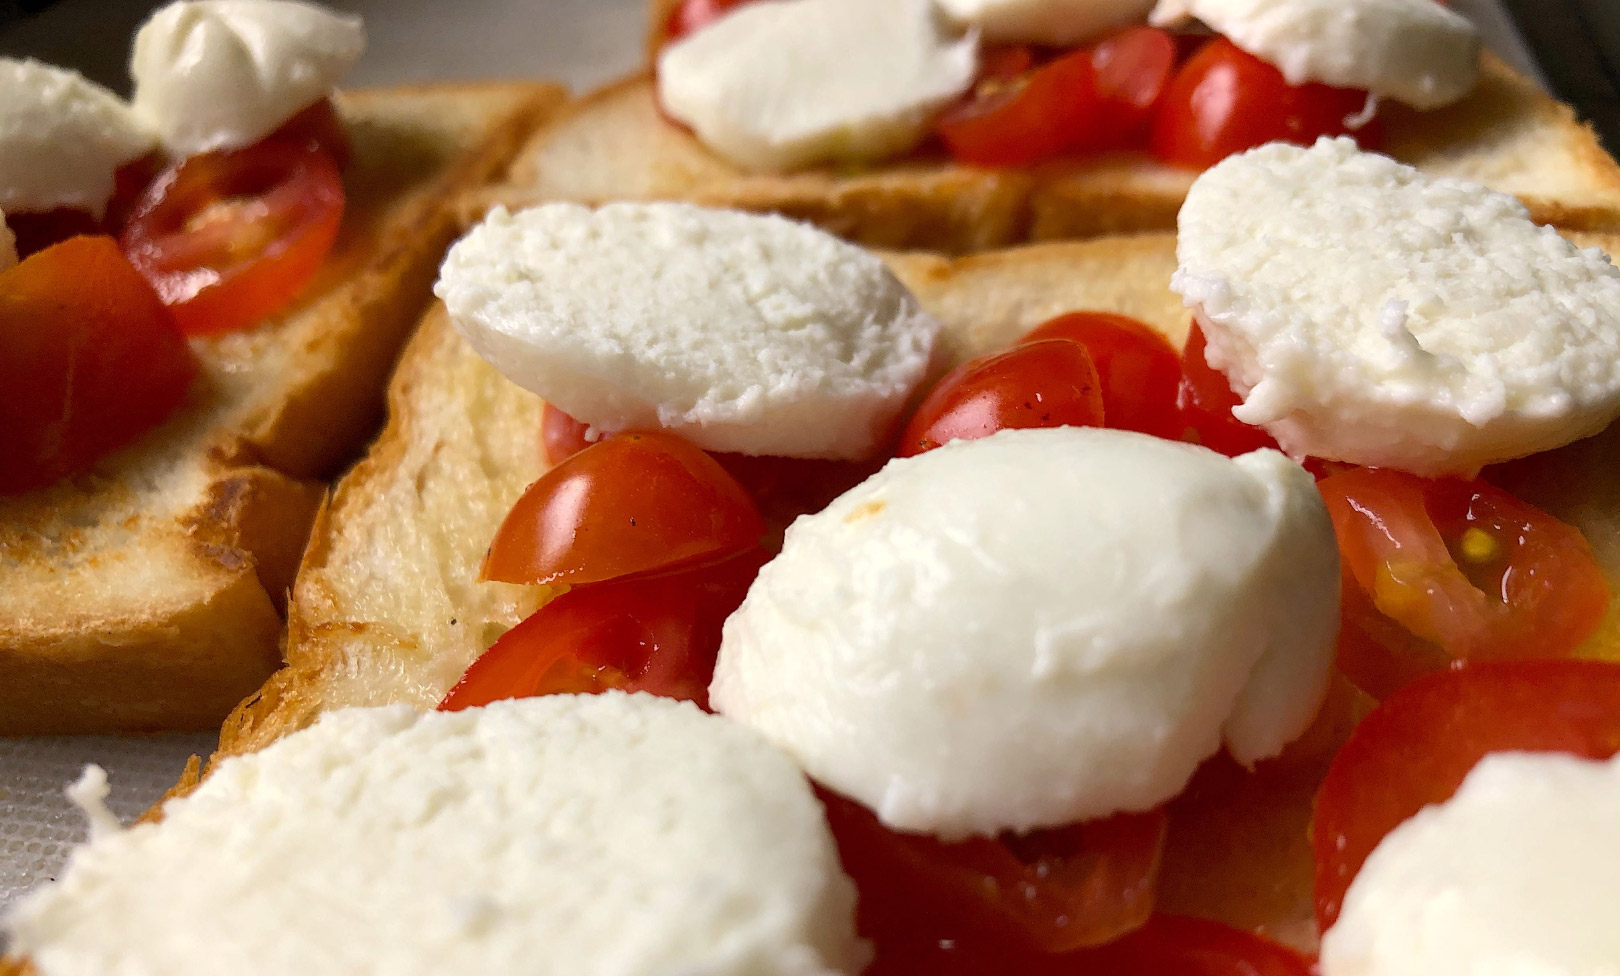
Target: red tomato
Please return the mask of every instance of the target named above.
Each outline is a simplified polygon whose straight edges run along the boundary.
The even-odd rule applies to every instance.
[[[881,467],[884,459],[869,461],[845,461],[718,453],[712,456],[745,488],[773,530],[782,530],[800,515],[821,511],[836,498],[863,481]]]
[[[953,440],[984,438],[1000,430],[1068,426],[1102,426],[1105,417],[1098,371],[1082,345],[1063,339],[1048,339],[1026,343],[964,363],[943,377],[924,399],[902,434],[898,456],[914,456]]]
[[[322,99],[296,114],[265,139],[318,149],[326,153],[339,170],[346,169],[352,157],[352,144],[345,124],[331,99]]]
[[[159,167],[158,155],[154,154],[125,164],[115,172],[115,191],[108,204],[103,218],[99,221],[86,211],[72,208],[60,208],[44,212],[10,211],[5,214],[6,223],[15,236],[18,255],[25,257],[75,236],[107,234],[117,236],[139,198],[153,179]]]
[[[712,457],[674,435],[658,432],[617,434],[582,450],[547,472],[526,490],[498,530],[483,567],[483,578],[513,583],[578,585],[720,561],[757,546],[765,529],[760,514],[743,489]]]
[[[1275,140],[1308,146],[1321,136],[1352,135],[1363,148],[1376,149],[1381,140],[1376,121],[1352,133],[1344,121],[1364,111],[1367,93],[1315,84],[1290,86],[1277,68],[1242,50],[1225,38],[1216,38],[1197,51],[1174,77],[1155,120],[1152,142],[1154,155],[1171,164],[1202,170],[1229,156]]]
[[[1157,109],[1168,91],[1175,72],[1177,56],[1177,40],[1164,30],[1137,26],[1103,40],[1092,51],[1097,93],[1101,101],[1102,117],[1096,137],[1085,144],[1094,150],[1146,148]]]
[[[590,427],[547,402],[542,410],[542,443],[543,457],[549,465],[556,465],[589,446],[592,442],[585,436]]]
[[[504,699],[556,694],[593,694],[608,690],[641,691],[695,702],[705,709],[723,622],[741,602],[767,555],[757,548],[718,565],[667,575],[583,586],[559,596],[503,636],[471,665],[438,707],[451,712]]]
[[[1045,952],[1064,952],[1110,940],[1143,924],[1150,913],[1166,822],[1163,811],[1119,817],[1001,840],[975,839],[946,845],[930,836],[889,831],[862,805],[824,791],[822,797],[844,866],[858,886],[861,930],[879,939],[915,944],[962,937],[1010,941],[1013,945]]]
[[[1233,457],[1263,448],[1277,448],[1277,443],[1263,429],[1246,424],[1234,417],[1231,411],[1243,402],[1232,389],[1224,374],[1210,366],[1205,358],[1206,340],[1200,328],[1194,323],[1183,349],[1181,363],[1182,376],[1178,393],[1178,404],[1184,426],[1196,434],[1198,442],[1220,453]]]
[[[749,0],[682,0],[671,13],[663,28],[663,44],[671,42],[706,26],[734,8]]]
[[[77,237],[41,251],[0,275],[0,406],[0,494],[37,488],[82,469],[161,422],[180,404],[198,367],[169,310],[108,237]]]
[[[145,193],[124,230],[120,243],[133,264],[151,281],[189,335],[215,334],[250,327],[290,304],[315,275],[336,240],[346,200],[339,172],[326,151],[273,139],[245,149],[196,155],[165,171]]]
[[[1472,664],[1421,678],[1390,697],[1359,724],[1334,761],[1317,795],[1311,833],[1316,862],[1316,916],[1323,932],[1337,919],[1343,895],[1369,854],[1389,832],[1425,806],[1449,799],[1475,764],[1488,753],[1503,751],[1557,751],[1592,759],[1609,759],[1620,750],[1620,663],[1591,660],[1540,660]]]
[[[1176,405],[1182,365],[1174,348],[1159,332],[1135,319],[1106,313],[1078,312],[1057,317],[1027,334],[1023,342],[1063,338],[1083,344],[1098,372],[1104,414],[1108,427],[1142,432],[1179,441],[1185,426]]]
[[[1482,481],[1423,479],[1397,471],[1355,468],[1331,476],[1318,483],[1335,525],[1345,569],[1346,625],[1341,642],[1341,669],[1370,695],[1382,696],[1422,673],[1479,658],[1554,657],[1569,654],[1602,622],[1609,590],[1591,549],[1578,530]]]

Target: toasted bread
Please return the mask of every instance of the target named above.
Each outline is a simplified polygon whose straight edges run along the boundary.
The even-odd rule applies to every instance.
[[[787,214],[871,246],[968,252],[1022,242],[1173,229],[1178,208],[1197,173],[1160,164],[1141,153],[1056,163],[1031,169],[984,170],[925,155],[868,168],[818,169],[784,175],[750,174],[709,151],[691,133],[660,115],[651,76],[643,74],[608,86],[578,101],[532,139],[517,157],[507,182],[469,200],[469,210],[499,202],[516,207],[547,200],[671,199]],[[1421,114],[1390,104],[1384,112],[1387,153],[1434,173],[1467,178],[1522,197],[1538,220],[1570,229],[1620,230],[1620,168],[1568,109],[1494,57],[1486,56],[1482,81],[1466,100],[1441,110]]]
[[[542,118],[564,100],[560,88],[535,84],[404,88],[346,93],[338,100],[354,145],[354,161],[345,175],[348,203],[338,244],[296,308],[254,329],[192,343],[203,368],[183,407],[171,420],[85,473],[32,493],[0,499],[0,734],[186,730],[213,727],[278,666],[284,599],[329,474],[358,450],[380,419],[383,387],[399,348],[428,300],[438,260],[457,227],[448,201],[493,176]]]

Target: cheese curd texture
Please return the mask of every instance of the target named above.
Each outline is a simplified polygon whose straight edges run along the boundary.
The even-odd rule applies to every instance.
[[[1448,802],[1426,808],[1390,833],[1373,852],[1348,890],[1338,922],[1323,938],[1320,969],[1325,976],[1529,976],[1603,976],[1620,971],[1620,888],[1620,759],[1599,763],[1561,754],[1502,753],[1485,757]]]
[[[136,33],[130,70],[135,82],[134,109],[159,133],[169,154],[179,157],[254,144],[304,109],[328,96],[365,49],[365,35],[361,19],[295,0],[179,0],[155,12]]]
[[[978,28],[987,43],[1022,43],[1061,46],[1075,45],[1113,30],[1145,22],[1155,0],[937,0],[938,7],[955,23],[964,28]]]
[[[670,115],[691,127],[704,144],[741,166],[759,170],[789,170],[822,162],[876,160],[908,151],[923,139],[937,110],[970,88],[977,71],[977,35],[954,36],[930,0],[774,0],[742,6],[717,22],[668,46],[659,57],[657,77],[660,103]]]
[[[19,257],[16,247],[15,235],[6,223],[4,213],[0,210],[0,272],[15,266],[18,262]]]
[[[887,436],[908,397],[926,373],[939,327],[876,256],[816,229],[786,219],[672,204],[613,204],[594,210],[571,204],[550,204],[513,214],[497,209],[449,251],[436,288],[459,332],[508,378],[601,432],[666,427],[705,449],[783,456],[860,458],[872,454]]]
[[[1459,101],[1476,86],[1480,71],[1481,38],[1472,21],[1435,0],[1159,0],[1151,19],[1158,26],[1179,26],[1195,18],[1227,37],[1239,47],[1279,68],[1291,85],[1318,82],[1337,87],[1359,89],[1427,111]]]
[[[452,713],[417,713],[404,706],[338,711],[259,753],[228,759],[189,797],[168,802],[162,823],[138,826],[79,848],[61,880],[25,898],[8,920],[13,951],[29,958],[41,976],[151,976],[390,973],[394,976],[472,974],[817,976],[858,970],[864,953],[853,926],[854,889],[842,871],[820,805],[792,761],[747,730],[674,700],[610,693],[599,696],[547,696]]]
[[[1157,806],[1180,792],[1197,765],[1225,743],[1245,763],[1276,754],[1311,722],[1325,692],[1338,628],[1339,562],[1331,526],[1310,474],[1272,450],[1229,459],[1202,448],[1122,431],[1064,428],[1006,431],[896,461],[816,515],[800,518],[726,626],[710,699],[718,712],[755,728],[794,756],[814,779],[867,805],[892,828],[955,837],[1050,827]]]
[[[100,220],[115,189],[116,169],[151,152],[157,141],[119,97],[75,72],[30,60],[0,58],[0,208],[12,213],[40,213],[60,208],[83,210]]]
[[[1224,161],[1198,178],[1179,215],[1178,268],[1171,285],[1196,311],[1208,339],[1207,358],[1246,400],[1233,414],[1270,432],[1288,453],[1401,469],[1425,476],[1471,475],[1485,464],[1544,451],[1596,433],[1620,415],[1620,273],[1600,251],[1579,249],[1552,229],[1537,226],[1514,198],[1460,180],[1431,177],[1343,140],[1322,140],[1310,150],[1276,143]]]

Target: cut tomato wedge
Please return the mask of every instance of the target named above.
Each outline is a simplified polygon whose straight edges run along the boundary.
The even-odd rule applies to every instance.
[[[931,450],[952,440],[983,438],[1000,430],[1073,426],[1102,426],[1105,418],[1100,377],[1084,345],[1061,338],[1026,342],[1005,351],[970,360],[944,376],[925,397],[902,434],[898,455],[908,457]]]
[[[171,313],[109,237],[78,237],[45,249],[0,274],[0,414],[0,492],[13,493],[41,487],[76,472],[160,423],[182,402],[198,367]]]
[[[273,138],[243,150],[202,154],[181,162],[161,174],[138,203],[123,232],[121,244],[133,265],[150,281],[189,335],[217,334],[250,327],[291,304],[313,278],[336,240],[346,200],[338,169],[325,150]]]
[[[1317,795],[1311,833],[1316,862],[1316,916],[1323,932],[1337,919],[1345,892],[1370,853],[1388,833],[1424,807],[1450,798],[1479,760],[1490,753],[1504,751],[1562,752],[1589,759],[1607,760],[1620,751],[1620,663],[1591,660],[1538,660],[1474,664],[1420,678],[1390,697],[1359,724],[1334,761]]]
[[[124,164],[115,173],[115,191],[108,203],[103,218],[97,221],[88,211],[72,208],[59,208],[44,212],[8,211],[5,215],[6,223],[15,236],[15,245],[20,256],[25,257],[76,236],[118,235],[136,204],[160,168],[159,155],[153,154]]]
[[[1068,339],[1084,346],[1098,372],[1104,418],[1110,428],[1136,431],[1178,441],[1185,427],[1176,403],[1182,368],[1176,350],[1163,335],[1140,321],[1126,316],[1095,312],[1078,312],[1056,317],[1027,334],[1024,343],[1049,339]]]
[[[547,402],[542,409],[542,452],[547,464],[556,466],[593,443],[586,437],[590,427]]]
[[[1332,475],[1318,483],[1335,525],[1345,569],[1344,627],[1340,644],[1340,665],[1351,680],[1375,697],[1382,697],[1421,674],[1471,659],[1568,656],[1599,626],[1608,604],[1608,587],[1589,545],[1576,529],[1482,481],[1432,480],[1394,471],[1357,468]]]
[[[319,150],[325,153],[340,171],[346,169],[352,158],[352,144],[345,124],[331,99],[323,99],[312,104],[295,115],[265,139]]]
[[[750,0],[681,0],[671,12],[662,29],[662,44],[666,44],[703,28],[733,9]]]
[[[1178,405],[1184,428],[1192,433],[1200,444],[1232,458],[1262,448],[1278,448],[1277,443],[1265,430],[1243,423],[1231,411],[1242,403],[1224,374],[1209,365],[1206,358],[1207,340],[1196,322],[1191,328],[1182,352]]]
[[[744,490],[711,456],[674,435],[661,432],[631,433],[609,437],[569,457],[530,486],[512,509],[493,540],[483,568],[483,578],[512,583],[577,585],[718,562],[757,546],[766,528],[760,514]]]

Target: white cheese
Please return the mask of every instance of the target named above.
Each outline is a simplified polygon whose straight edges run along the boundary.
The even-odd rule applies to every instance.
[[[39,213],[61,208],[83,210],[100,219],[115,189],[116,169],[151,152],[156,141],[119,97],[75,72],[34,61],[0,58],[0,208],[13,213]]]
[[[361,19],[295,0],[179,0],[155,12],[136,33],[130,69],[135,82],[134,107],[161,136],[167,150],[176,157],[251,145],[273,132],[297,113],[329,95],[364,50],[365,36]]]
[[[667,427],[706,449],[768,455],[855,458],[869,455],[884,441],[908,397],[926,373],[938,327],[876,256],[818,230],[786,219],[672,204],[614,204],[594,210],[571,204],[552,204],[512,214],[497,209],[448,252],[436,289],[462,336],[510,379],[599,431]]]
[[[857,971],[863,955],[853,927],[854,889],[843,873],[820,805],[792,761],[745,729],[673,700],[615,693],[508,701],[464,712],[419,714],[404,706],[336,712],[257,754],[226,759],[192,795],[166,804],[163,821],[98,838],[76,851],[63,878],[24,899],[8,919],[13,951],[30,959],[41,976],[147,976],[417,974],[712,974],[716,976],[810,976]]]
[[[718,712],[758,729],[793,755],[818,782],[868,805],[891,827],[954,837],[1029,830],[1155,807],[1179,793],[1196,767],[1225,741],[1244,762],[1275,754],[1309,724],[1326,689],[1338,624],[1339,563],[1331,526],[1311,477],[1274,450],[1231,460],[1202,448],[1122,431],[1064,428],[1006,431],[894,462],[818,514],[799,519],[726,626],[710,698]]]
[[[1487,463],[1533,454],[1597,433],[1620,414],[1620,273],[1600,251],[1579,249],[1552,229],[1537,227],[1517,200],[1465,181],[1431,177],[1384,157],[1359,152],[1349,140],[1323,140],[1310,149],[1274,144],[1222,162],[1196,181],[1179,215],[1178,269],[1171,285],[1197,313],[1209,340],[1208,359],[1246,400],[1233,414],[1267,429],[1289,453],[1397,468],[1428,476],[1472,474]]]
[[[6,270],[18,264],[19,257],[14,234],[6,223],[4,213],[0,210],[0,271]]]
[[[1092,39],[1113,30],[1145,22],[1155,0],[937,0],[938,7],[961,28],[977,28],[986,42],[1070,46]]]
[[[1320,968],[1325,976],[1530,976],[1608,976],[1620,970],[1620,883],[1620,759],[1597,763],[1561,754],[1505,753],[1485,757],[1448,802],[1426,808],[1390,833],[1374,851],[1348,890],[1339,920],[1323,939]]]
[[[690,126],[706,145],[742,166],[762,170],[788,170],[821,162],[874,160],[909,151],[923,138],[936,111],[971,87],[977,68],[977,36],[953,36],[930,0],[767,0],[742,6],[719,21],[665,48],[658,62],[658,91],[661,104],[673,117]]]
[[[1278,67],[1291,85],[1317,82],[1343,88],[1361,89],[1426,110],[1457,102],[1474,88],[1479,77],[1481,42],[1477,28],[1465,17],[1435,0],[1160,0],[1151,18],[1159,26],[1177,26],[1195,18],[1227,37],[1239,47]]]

